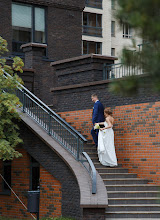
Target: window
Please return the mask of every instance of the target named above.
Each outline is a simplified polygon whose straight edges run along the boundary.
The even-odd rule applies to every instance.
[[[115,48],[111,48],[111,56],[115,56]]]
[[[115,37],[115,21],[111,21],[111,36],[114,37]]]
[[[5,183],[5,181],[3,181],[3,191],[6,192],[10,192],[10,188],[7,186],[9,185],[10,186],[11,186],[11,161],[4,161],[3,164],[3,176],[4,178],[8,184],[8,185]]]
[[[132,36],[132,31],[131,27],[127,24],[123,24],[123,38],[131,38]]]
[[[88,41],[83,41],[83,54],[88,54],[92,53],[97,54],[101,54],[102,52],[100,51],[102,51],[101,47],[102,49],[102,43],[98,42]]]
[[[88,7],[90,7],[102,9],[102,0],[85,0],[85,5]]]
[[[100,14],[90,13],[84,12],[83,15],[83,34],[95,36],[101,37],[102,35],[102,15]]]
[[[115,8],[116,0],[111,0],[111,7],[113,11]]]
[[[22,52],[20,48],[21,45],[25,43],[31,42],[42,43],[46,43],[46,26],[45,22],[46,12],[44,8],[32,6],[33,5],[27,5],[15,3],[12,3],[12,51],[15,52]]]
[[[38,162],[32,157],[31,158],[31,176],[30,189],[33,190],[37,190],[40,183],[39,184],[40,174],[40,167]]]

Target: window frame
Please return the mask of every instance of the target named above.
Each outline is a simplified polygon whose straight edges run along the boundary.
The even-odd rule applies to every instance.
[[[115,56],[115,48],[111,48],[111,56]]]
[[[46,44],[48,43],[47,24],[47,19],[48,11],[46,6],[43,6],[34,4],[30,4],[12,1],[12,5],[15,4],[15,5],[30,6],[31,8],[31,42],[35,43],[39,43],[40,42],[35,41],[35,8],[40,8],[44,9],[44,19],[45,25],[44,29],[46,30],[44,30],[45,38],[45,43],[41,43],[42,44]],[[12,54],[17,55],[23,56],[24,54],[23,52],[15,51],[13,51],[13,43],[17,43],[24,44],[29,42],[14,41],[13,38],[13,25],[12,27]],[[12,19],[12,12],[11,14],[11,21]]]
[[[103,9],[103,0],[100,0],[100,3],[99,0],[85,0],[85,6],[88,7],[100,9]]]
[[[116,27],[116,22],[115,21],[111,21],[111,37],[115,37],[115,35],[116,29],[115,31]],[[114,24],[114,25],[113,26],[113,24]]]
[[[83,17],[82,24],[83,30],[82,34],[85,35],[98,37],[102,37],[102,14],[89,12],[83,12]],[[90,26],[89,23],[90,21],[89,16],[90,14],[94,14],[95,16],[96,22],[95,24],[97,25],[93,26]],[[100,16],[101,20],[100,26],[98,26],[98,16]],[[90,31],[91,29],[95,29],[95,33],[91,34]],[[86,17],[86,25],[84,25],[84,14]],[[86,34],[84,30],[86,29]]]
[[[102,42],[91,41],[83,40],[82,43],[82,49],[83,49],[83,45],[85,41],[87,44],[87,53],[83,53],[85,52],[83,50],[82,52],[83,55],[89,54],[89,45],[90,41],[92,44],[94,42],[96,45],[96,53],[94,54],[102,54]],[[97,53],[98,47],[98,42],[100,45],[100,53]]]
[[[111,0],[111,9],[114,10],[116,9],[116,0]]]
[[[37,167],[36,168],[38,167],[39,169],[39,187],[40,185],[40,166],[39,162],[35,160],[31,155],[30,158],[30,178],[29,189],[31,190],[35,190],[37,189],[33,189],[33,168]],[[38,189],[38,186],[37,187]]]
[[[128,39],[132,38],[132,29],[129,24],[125,23],[127,24],[123,24],[123,38],[128,38]],[[128,33],[126,33],[126,28],[127,26]]]
[[[10,168],[10,183],[9,183],[11,187],[12,181],[12,170],[11,161],[3,161],[2,164],[2,173],[4,178],[6,179],[5,176],[5,166],[8,166],[9,164]],[[2,186],[1,190],[2,190],[0,193],[0,195],[9,195],[10,196],[11,195],[11,191],[8,187],[8,189],[5,188],[5,184],[6,184],[4,180],[2,178]]]

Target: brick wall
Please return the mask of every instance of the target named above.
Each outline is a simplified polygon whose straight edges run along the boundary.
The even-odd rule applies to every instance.
[[[27,127],[22,123],[20,126],[21,136],[24,142],[23,147],[28,153],[40,163],[42,167],[50,173],[54,178],[61,183],[61,197],[62,195],[61,210],[62,216],[69,216],[77,219],[77,220],[81,219],[82,215],[82,210],[80,206],[80,191],[79,186],[76,179],[74,175],[70,169],[60,157],[52,150],[39,138]],[[60,191],[59,194],[55,195],[56,199],[60,198]],[[52,214],[53,216],[54,210],[51,206],[48,210],[53,210]],[[51,216],[51,211],[49,211],[47,216]],[[56,208],[58,213],[58,206],[55,205]],[[59,205],[59,201],[58,204],[56,205]]]
[[[40,194],[41,192],[40,199],[40,217],[54,217],[61,216],[62,208],[62,199],[61,184],[54,176],[49,173],[41,166],[40,169]]]
[[[30,174],[30,161],[29,154],[40,164],[40,217],[53,217],[62,215],[63,216],[76,218],[78,220],[82,219],[82,209],[80,206],[80,192],[78,184],[76,179],[74,175],[70,169],[60,157],[55,153],[40,139],[27,127],[22,123],[19,124],[20,130],[20,134],[23,140],[23,148],[17,150],[23,153],[23,158],[14,159],[12,162],[12,186],[13,188],[25,205],[27,205],[27,191],[29,190],[30,180],[29,182]],[[0,191],[0,215],[11,217],[18,217],[19,219],[26,218],[30,218],[30,216],[12,194],[10,195],[2,195],[2,191]],[[2,161],[0,161],[0,171],[2,171]],[[0,188],[2,186],[0,181]]]
[[[18,0],[15,2],[45,6],[47,9],[47,16],[46,20],[47,30],[48,58],[54,60],[58,60],[81,55],[82,49],[82,45],[81,41],[82,35],[82,12],[85,5],[85,0],[80,0],[76,1],[72,0],[46,0],[48,1],[42,0]],[[12,28],[11,7],[12,1],[10,0],[4,1],[6,0],[0,0],[0,13],[1,25],[0,23],[1,36],[6,39],[9,45],[8,47],[11,52],[12,50]]]
[[[54,216],[52,217],[60,216],[61,214],[62,198],[61,187],[61,183],[45,169],[41,166],[40,167],[40,217],[49,217]],[[28,153],[23,149],[18,149],[23,155],[24,156],[18,159],[14,159],[12,162],[11,168],[12,184],[12,188],[26,206],[27,206],[27,191],[29,190],[30,180],[30,157]],[[10,217],[16,218],[18,217],[19,219],[24,218],[31,218],[31,216],[18,200],[14,195],[12,192],[11,195],[1,195],[1,192],[0,194],[0,215]],[[1,169],[2,171],[2,161],[0,161]]]
[[[123,167],[129,168],[129,172],[136,172],[139,177],[150,179],[152,183],[160,183],[160,143],[159,139],[160,129],[160,102],[151,102],[149,103],[144,103],[116,106],[112,106],[111,108],[113,111],[113,115],[115,119],[115,123],[114,127],[116,152],[118,160],[118,163],[122,164]],[[85,135],[88,140],[92,140],[90,132],[92,125],[91,119],[92,115],[92,109],[86,109],[84,110],[71,111],[63,112],[59,112],[62,118],[63,118],[84,135]],[[109,107],[109,105],[105,105],[105,107]]]
[[[89,209],[84,209],[83,212],[83,220],[103,220],[107,219],[105,217],[105,209],[103,208],[96,209],[95,207],[95,209],[91,208],[87,208]]]

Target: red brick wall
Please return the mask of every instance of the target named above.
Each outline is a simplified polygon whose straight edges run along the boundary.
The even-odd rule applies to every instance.
[[[40,217],[45,217],[60,216],[61,214],[61,185],[59,181],[57,180],[41,166],[40,167]],[[27,206],[27,192],[29,189],[30,164],[30,160],[29,156],[26,152],[26,151],[22,149],[18,150],[23,154],[23,157],[16,159],[15,158],[12,162],[11,168],[12,182],[12,188],[26,206]],[[25,219],[25,218],[29,219],[33,218],[31,216],[14,195],[12,192],[11,195],[1,195],[0,193],[0,212],[2,216],[5,216],[14,218]],[[0,169],[2,172],[2,161],[0,161]],[[0,192],[1,193],[2,192],[2,188],[1,187]],[[1,184],[0,187],[2,186]]]
[[[47,217],[56,217],[61,215],[61,198],[62,200],[61,186],[60,182],[56,179],[42,167],[40,167],[40,178],[41,182],[40,184],[41,192],[40,199],[41,197],[40,204],[40,217],[43,217],[47,215]]]
[[[119,163],[125,167],[129,168],[129,172],[136,172],[138,175],[138,177],[146,178],[150,180],[154,183],[160,183],[160,136],[160,102],[156,102],[154,103],[145,103],[129,105],[117,106],[112,108],[115,121],[114,129],[115,133],[115,142],[117,158]],[[62,118],[63,118],[84,135],[87,135],[87,140],[91,139],[90,131],[92,127],[91,116],[92,118],[92,109],[85,110],[66,112],[61,112],[60,114]]]

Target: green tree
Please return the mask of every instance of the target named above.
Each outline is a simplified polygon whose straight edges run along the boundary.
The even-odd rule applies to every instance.
[[[18,119],[19,121],[19,115],[17,111],[16,112],[16,107],[21,105],[19,99],[15,94],[18,84],[17,82],[22,83],[22,81],[18,75],[17,76],[16,72],[23,72],[22,68],[24,65],[22,60],[18,57],[13,57],[13,61],[11,66],[7,65],[6,64],[6,59],[3,58],[2,55],[8,52],[7,45],[7,41],[0,37],[0,159],[7,160],[11,160],[15,157],[17,158],[22,155],[15,149],[22,141],[19,137],[18,128],[17,124],[16,123]],[[4,71],[10,74],[13,77],[5,77]]]
[[[140,52],[136,52],[132,53],[127,49],[129,48],[124,48],[122,55],[122,61],[127,65],[135,67],[142,68],[144,74],[145,72],[146,77],[136,77],[138,76],[127,77],[119,82],[115,82],[111,83],[110,89],[115,92],[119,94],[120,93],[124,95],[132,94],[136,92],[141,87],[147,86],[151,90],[158,92],[160,92],[160,0],[137,0],[139,1],[131,0],[117,0],[119,6],[116,13],[116,17],[120,24],[128,24],[135,30],[137,35],[143,39],[144,43]],[[133,41],[133,49],[136,49],[136,43],[137,42]]]

